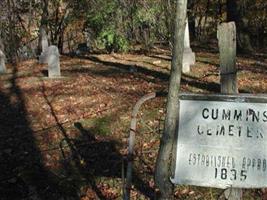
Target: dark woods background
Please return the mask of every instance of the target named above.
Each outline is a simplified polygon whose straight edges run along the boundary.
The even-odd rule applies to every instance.
[[[93,0],[25,0],[21,1],[13,0],[4,0],[0,2],[0,36],[5,49],[5,53],[9,59],[34,57],[40,50],[37,49],[38,43],[39,27],[44,27],[48,34],[50,43],[58,46],[61,53],[77,53],[99,50],[110,53],[113,52],[123,52],[132,50],[138,48],[146,52],[158,44],[169,46],[171,47],[173,30],[172,24],[175,13],[175,0]],[[267,2],[264,0],[198,0],[200,1],[189,0],[188,5],[188,16],[190,28],[191,41],[200,44],[212,44],[216,39],[216,32],[217,26],[220,22],[229,21],[235,21],[238,33],[238,44],[239,52],[252,52],[260,50],[266,46],[267,28]]]

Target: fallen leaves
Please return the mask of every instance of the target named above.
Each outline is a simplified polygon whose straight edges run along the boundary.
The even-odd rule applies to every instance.
[[[71,178],[70,185],[75,185],[75,180],[81,182],[85,179],[95,181],[94,189],[88,184],[80,188],[82,194],[80,200],[98,199],[95,189],[106,199],[121,199],[121,160],[127,153],[127,140],[132,109],[137,100],[145,94],[151,92],[167,90],[167,84],[170,62],[169,52],[158,51],[155,58],[149,56],[132,54],[94,55],[100,62],[95,62],[89,59],[61,57],[61,65],[64,78],[60,79],[49,79],[44,77],[46,66],[40,65],[34,60],[29,60],[19,64],[15,84],[11,82],[12,74],[0,77],[3,84],[0,85],[2,95],[7,97],[9,105],[1,103],[1,117],[10,119],[14,127],[4,127],[8,133],[19,130],[26,129],[26,133],[22,132],[22,136],[14,139],[8,134],[0,136],[7,137],[1,155],[5,155],[16,166],[15,160],[21,160],[30,165],[38,159],[48,170],[55,171],[63,177]],[[144,105],[138,120],[138,128],[135,165],[138,177],[142,182],[138,187],[143,187],[142,183],[146,183],[149,189],[154,190],[155,184],[153,180],[154,165],[159,145],[159,139],[163,124],[165,111],[164,106],[164,99],[150,101],[148,105]],[[198,61],[189,74],[183,76],[182,91],[187,92],[213,92],[219,87],[218,55],[205,52],[197,52]],[[257,93],[267,93],[266,68],[265,63],[250,59],[238,58],[238,82],[239,88],[245,91]],[[175,191],[176,198],[199,199],[205,199],[209,192],[187,187],[181,187]],[[133,187],[132,199],[149,199],[148,195],[142,194],[137,187]],[[10,118],[25,114],[25,124]],[[5,108],[11,106],[21,106],[21,110],[15,109],[13,114]],[[15,149],[6,145],[15,141],[17,145]],[[16,184],[17,179],[9,178],[9,184]],[[77,128],[73,124],[80,121],[82,125]],[[266,191],[262,191],[262,197],[266,198]],[[72,152],[72,148],[78,148],[78,152]],[[85,173],[81,175],[82,169],[88,169]],[[21,166],[15,169],[22,172]],[[25,113],[16,113],[16,111],[25,111]],[[111,141],[116,140],[116,145]],[[134,70],[130,71],[133,66]]]

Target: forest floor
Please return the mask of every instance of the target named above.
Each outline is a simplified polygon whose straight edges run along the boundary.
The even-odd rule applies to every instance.
[[[47,66],[38,64],[37,60],[29,60],[21,62],[16,66],[7,65],[8,73],[0,75],[0,190],[0,199],[28,199],[36,200],[43,199],[76,199],[86,200],[93,199],[110,200],[122,198],[122,176],[125,166],[124,159],[127,153],[127,139],[129,135],[131,112],[136,102],[145,94],[158,91],[167,91],[171,57],[169,50],[162,48],[155,48],[150,52],[144,55],[137,52],[125,54],[91,54],[80,57],[60,56],[62,77],[54,79],[47,78]],[[156,157],[159,146],[159,139],[162,133],[165,110],[166,97],[159,97],[144,104],[139,112],[138,119],[136,149],[134,161],[135,165],[132,193],[132,199],[153,199],[154,191],[154,184],[153,177]],[[210,49],[204,50],[203,47],[193,47],[197,61],[188,74],[183,74],[182,80],[181,91],[196,93],[219,93],[219,53]],[[241,93],[267,93],[267,56],[259,53],[253,56],[241,56],[237,58],[238,76],[238,88]],[[175,198],[180,199],[218,199],[223,190],[189,186],[180,186],[175,188]],[[267,199],[267,196],[263,190],[245,190],[244,199]]]

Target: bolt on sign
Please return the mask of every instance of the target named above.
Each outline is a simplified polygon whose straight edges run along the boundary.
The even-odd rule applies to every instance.
[[[257,96],[251,95],[189,95],[183,94],[180,98],[179,102],[180,106],[178,136],[176,156],[176,164],[174,178],[170,180],[176,184],[194,185],[201,186],[221,188],[226,188],[230,187],[239,188],[256,188],[267,187],[267,95],[261,95]]]

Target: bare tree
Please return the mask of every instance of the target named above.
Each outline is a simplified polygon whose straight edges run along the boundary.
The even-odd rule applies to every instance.
[[[232,0],[228,0],[226,1],[227,11],[227,21],[233,21],[236,23],[237,29],[237,41],[238,49],[242,51],[249,52],[253,51],[253,50],[249,33],[249,24],[248,15],[247,11],[249,6],[248,2],[245,0],[238,0],[240,1]]]
[[[176,14],[175,23],[175,27],[174,44],[172,60],[171,69],[168,97],[167,104],[167,113],[164,128],[163,135],[160,142],[160,146],[159,153],[157,159],[156,165],[155,180],[156,186],[159,191],[156,195],[158,199],[162,200],[173,199],[173,186],[170,180],[172,168],[172,155],[174,140],[175,133],[177,129],[178,119],[178,112],[179,108],[178,101],[178,97],[180,86],[182,65],[184,46],[184,35],[186,22],[187,0],[177,0]]]

